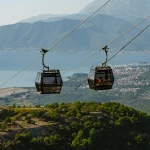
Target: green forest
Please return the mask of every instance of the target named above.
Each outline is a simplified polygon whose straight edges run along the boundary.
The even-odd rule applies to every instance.
[[[34,107],[22,107],[14,105],[10,106],[6,109],[3,109],[0,114],[0,149],[20,150],[58,150],[62,149],[67,150],[129,150],[150,150],[150,116],[143,112],[135,110],[131,107],[126,106],[116,102],[97,103],[95,102],[83,102],[77,101],[73,103],[54,103],[46,105],[42,108],[39,104]]]

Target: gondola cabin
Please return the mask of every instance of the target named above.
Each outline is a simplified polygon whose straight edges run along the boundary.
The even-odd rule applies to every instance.
[[[114,77],[113,72],[110,66],[102,66],[104,67],[99,66],[95,67],[93,65],[90,69],[90,71],[88,76],[88,80],[89,88],[97,91],[98,90],[107,90],[112,89],[112,88],[114,81]]]
[[[43,94],[58,94],[62,91],[61,90],[63,83],[60,73],[60,71],[58,70],[51,70],[47,71],[39,72],[38,71],[35,83],[37,90],[38,93]]]

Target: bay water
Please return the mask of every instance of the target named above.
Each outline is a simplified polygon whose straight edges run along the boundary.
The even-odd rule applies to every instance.
[[[35,80],[37,72],[42,71],[43,67],[42,66],[42,58],[40,52],[26,52],[20,51],[22,52],[16,51],[18,52],[12,51],[0,51],[0,82],[1,88],[10,87],[33,87],[35,84]],[[65,71],[86,58],[92,54],[94,52],[66,52],[56,51],[52,51],[45,54],[45,65],[50,67],[50,69],[59,69],[61,73],[64,80],[69,76],[70,76],[75,73],[88,73],[90,68],[90,66],[97,66],[101,64],[101,63],[105,61],[105,54],[103,53],[99,53],[91,57],[77,66],[70,70],[66,72]],[[136,64],[140,62],[146,62],[150,63],[150,54],[138,53],[123,53],[125,54],[120,54],[115,56],[112,60],[108,62],[108,65],[114,66],[115,65],[119,65]],[[28,67],[23,71],[19,72],[21,70],[32,62],[36,59],[39,58],[37,57],[41,57],[31,65]],[[115,53],[116,52],[109,54],[109,58],[111,58]],[[19,73],[19,74],[14,77],[13,76],[18,73]],[[6,82],[8,82],[6,84],[2,85],[2,84]],[[13,78],[10,80],[8,79]]]

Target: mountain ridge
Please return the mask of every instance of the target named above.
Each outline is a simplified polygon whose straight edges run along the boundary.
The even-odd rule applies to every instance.
[[[114,17],[120,18],[127,21],[131,22],[139,20],[148,16],[149,16],[150,4],[149,0],[126,0],[122,1],[116,0],[112,0],[105,6],[105,10],[104,8],[100,11],[97,13],[108,15],[110,15]],[[89,14],[93,12],[101,5],[102,5],[108,1],[105,0],[95,0],[89,4],[78,13],[87,14]]]
[[[43,22],[41,21],[33,23],[19,23],[11,25],[3,26],[0,27],[0,49],[4,49],[6,47],[19,48],[23,47],[28,48],[33,48],[50,47],[59,40],[72,30],[80,23],[81,23],[81,20],[74,20],[68,19],[64,18],[66,19],[50,22]],[[70,49],[70,50],[74,49],[79,50],[83,49],[87,50],[96,49],[100,47],[104,46],[112,40],[120,35],[125,31],[132,27],[132,24],[129,23],[121,19],[120,19],[110,16],[102,14],[98,14],[100,15],[96,15],[88,21],[86,23],[73,33],[70,36],[60,43],[56,49],[61,49],[65,50]],[[146,50],[150,45],[148,40],[150,36],[149,34],[143,33],[140,39],[139,37],[137,41],[133,41],[134,45],[130,45],[129,48],[135,50],[139,50],[141,49]],[[128,41],[129,36],[133,37],[138,33],[141,31],[137,28],[132,31],[133,32],[127,33],[129,34],[125,36],[114,45],[113,47],[114,49],[116,45],[120,46],[124,43],[125,45],[125,41]]]
[[[23,22],[15,24],[2,26],[0,28],[0,50],[7,49],[35,49],[43,47],[49,48],[53,45],[67,34],[77,26],[83,20],[92,12],[99,6],[107,2],[105,0],[95,0],[84,8],[84,9],[77,14],[68,15],[68,16],[53,15],[49,14],[36,16],[28,19],[28,23]],[[100,14],[95,15],[77,30],[59,44],[56,48],[58,51],[59,49],[66,50],[78,50],[76,51],[97,49],[104,46],[111,41],[119,36],[124,32],[133,26],[132,23],[137,24],[137,20],[144,17],[147,13],[147,9],[149,6],[148,0],[144,0],[144,5],[141,1],[136,2],[140,4],[143,6],[147,5],[145,12],[137,17],[134,15],[140,14],[139,10],[140,6],[135,5],[135,10],[132,5],[130,5],[133,1],[133,5],[136,3],[135,0],[129,1],[130,0],[122,1],[115,0],[109,2],[103,9],[99,11]],[[142,35],[129,45],[128,48],[133,51],[149,51],[150,44],[148,40],[150,37],[150,28],[146,32],[142,33]],[[116,48],[125,44],[136,35],[146,26],[148,22],[144,21],[146,22],[134,29],[129,33],[124,36],[113,44],[112,45],[112,49],[116,49]],[[37,19],[41,17],[46,17],[40,20]],[[128,12],[130,15],[124,15]],[[126,10],[129,9],[132,8],[131,11]],[[124,7],[128,5],[129,7]],[[33,19],[35,21],[30,21]],[[116,6],[118,6],[116,10]],[[49,19],[49,15],[51,16]],[[124,18],[127,17],[128,19]]]

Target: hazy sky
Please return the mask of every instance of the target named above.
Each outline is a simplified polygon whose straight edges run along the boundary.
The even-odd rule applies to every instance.
[[[24,19],[41,14],[46,14],[50,13],[55,14],[63,14],[67,13],[69,14],[76,13],[82,9],[88,4],[95,0],[0,0],[0,25],[12,24]]]

